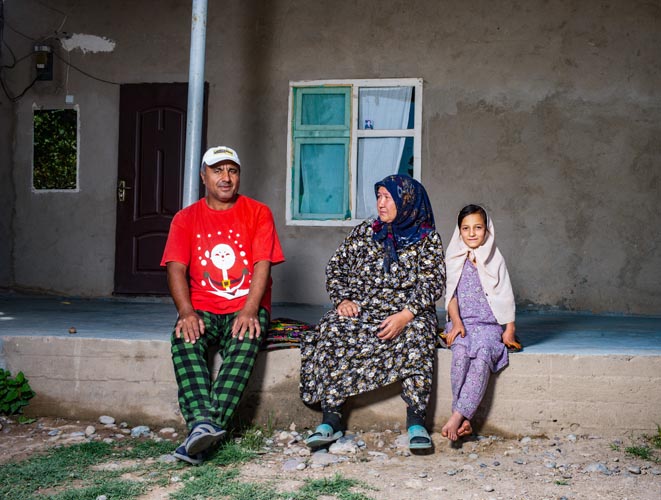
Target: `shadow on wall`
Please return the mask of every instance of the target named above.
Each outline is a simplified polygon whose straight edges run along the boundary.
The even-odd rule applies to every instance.
[[[264,101],[267,91],[264,87],[270,85],[271,79],[268,69],[271,65],[271,48],[273,44],[273,21],[275,17],[273,11],[273,2],[259,2],[252,8],[241,7],[241,3],[236,3],[237,14],[243,14],[236,20],[244,27],[240,31],[242,37],[238,42],[239,56],[235,59],[241,62],[243,74],[236,90],[241,94],[234,97],[240,100],[242,106],[236,118],[237,125],[221,132],[232,134],[232,130],[237,131],[238,137],[231,137],[232,142],[236,141],[238,147],[246,151],[241,157],[245,156],[251,172],[255,172],[254,168],[260,168],[264,174],[277,159],[272,157],[272,147],[263,140],[272,135],[266,128],[270,122],[268,113],[270,108]],[[260,175],[248,175],[241,181],[247,186],[246,194],[268,204],[274,209],[273,203],[269,198],[274,187],[273,182],[280,182],[269,175],[266,179]],[[221,46],[218,50],[227,51],[226,47]],[[278,215],[273,213],[277,220]],[[230,58],[229,54],[224,57]]]
[[[640,341],[640,345],[647,345],[650,341],[650,334],[658,331],[658,317],[652,316],[646,317],[622,315],[596,315],[588,313],[565,312],[552,312],[552,315],[545,316],[544,312],[532,311],[517,313],[516,319],[517,333],[523,344],[524,348],[538,344],[547,343],[558,338],[566,339],[568,343],[577,345],[581,342],[588,346],[597,347],[599,339],[603,339],[611,344],[625,341],[612,333],[616,332],[625,332],[629,343],[633,341]]]
[[[528,316],[524,314],[517,314],[516,321],[516,332],[517,336],[521,341],[524,348],[551,340],[555,337],[564,336],[567,332],[576,328],[575,318],[568,317],[560,319],[556,318],[542,319],[538,317]]]

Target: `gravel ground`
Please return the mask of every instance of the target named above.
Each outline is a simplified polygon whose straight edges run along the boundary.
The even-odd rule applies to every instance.
[[[306,431],[299,434],[293,423],[289,429],[275,431],[257,458],[241,466],[241,478],[247,482],[269,482],[282,491],[293,490],[302,485],[304,479],[330,477],[336,474],[357,479],[373,488],[362,492],[375,499],[575,499],[661,499],[661,463],[642,459],[625,452],[625,448],[650,442],[641,437],[568,435],[509,439],[493,436],[474,436],[453,447],[441,434],[433,434],[434,448],[429,454],[410,454],[405,434],[397,430],[358,432],[348,435],[328,450],[312,452],[301,443]],[[131,439],[131,433],[137,426],[105,425],[101,423],[42,418],[33,424],[19,425],[6,418],[0,420],[0,463],[22,460],[34,453],[55,445],[98,439],[112,440]],[[173,445],[181,439],[174,429],[160,429],[149,435],[160,439],[173,439]],[[163,499],[179,485],[174,484],[151,492],[145,499]],[[661,450],[655,450],[657,457],[661,456]]]

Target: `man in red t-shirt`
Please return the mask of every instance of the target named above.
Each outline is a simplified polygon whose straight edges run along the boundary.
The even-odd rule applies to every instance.
[[[271,267],[284,261],[272,214],[266,205],[239,194],[240,176],[240,161],[234,149],[222,146],[209,149],[204,155],[201,167],[201,177],[206,189],[206,197],[178,212],[173,218],[161,265],[166,266],[169,288],[179,315],[172,336],[172,356],[177,383],[180,409],[189,429],[188,437],[174,452],[174,457],[192,464],[201,464],[207,451],[221,439],[227,425],[239,402],[252,371],[259,347],[259,336],[268,329],[271,305]],[[223,361],[217,378],[212,382],[207,362],[207,352],[210,345],[217,345]]]

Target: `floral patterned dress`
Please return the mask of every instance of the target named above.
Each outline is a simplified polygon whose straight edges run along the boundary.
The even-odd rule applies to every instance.
[[[481,284],[477,268],[466,258],[455,294],[458,302],[459,313],[465,329],[465,337],[458,335],[451,344],[452,360],[450,376],[453,397],[452,410],[458,411],[466,418],[470,420],[474,417],[486,391],[491,372],[496,372],[508,365],[508,352],[502,341],[503,326],[499,325],[490,307],[484,290]],[[451,320],[446,326],[448,333],[452,328]]]
[[[503,327],[499,325],[490,307],[480,281],[477,268],[467,258],[455,293],[457,297],[460,316],[465,329],[465,337],[457,336],[454,340],[452,347],[461,346],[468,357],[472,359],[479,357],[487,364],[492,372],[496,372],[508,365],[508,354],[506,346],[502,342]],[[445,327],[448,332],[453,328],[450,320]]]
[[[402,396],[406,403],[420,413],[425,412],[431,388],[437,331],[435,304],[441,297],[445,286],[444,252],[440,235],[433,230],[426,238],[398,251],[398,261],[391,264],[389,274],[383,270],[383,246],[373,240],[372,220],[367,220],[353,229],[328,263],[326,270],[326,287],[334,307],[346,298],[353,301],[361,308],[358,317],[340,316],[334,308],[322,317],[316,329],[303,335],[301,346],[301,399],[308,404],[321,403],[324,408],[336,408],[342,405],[349,396],[360,394],[401,380],[403,387]],[[380,322],[405,308],[412,312],[415,316],[404,328],[398,337],[391,340],[382,340],[377,337]]]

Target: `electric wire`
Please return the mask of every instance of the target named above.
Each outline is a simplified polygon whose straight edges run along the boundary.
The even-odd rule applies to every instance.
[[[97,77],[83,70],[72,63],[66,60],[55,51],[53,51],[53,55],[61,61],[72,68],[84,75],[92,79],[105,83],[115,85],[121,85],[121,83]]]
[[[40,41],[28,35],[27,35],[16,29],[9,23],[5,20],[4,23],[7,28],[19,35],[31,41],[35,42]]]
[[[36,78],[16,96],[12,96],[5,81],[4,76],[3,69],[13,69],[19,63],[30,57],[33,53],[29,53],[17,59],[13,50],[3,37],[2,44],[8,48],[13,60],[12,64],[0,66],[0,85],[5,95],[10,101],[15,102],[19,99],[24,96],[27,91],[31,89],[38,80],[37,76]],[[110,80],[96,76],[75,65],[71,61],[71,55],[70,51],[68,60],[63,57],[52,47],[52,54],[67,66],[66,83],[68,87],[69,73],[69,68],[73,68],[81,74],[94,80],[111,85],[121,85],[121,83]],[[16,33],[29,39],[34,42],[44,42],[53,39],[58,39],[55,37],[45,37],[38,40],[18,31],[5,22],[4,24]]]
[[[19,58],[16,58],[16,57],[11,47],[3,40],[3,44],[9,51],[13,59],[13,62],[9,65],[2,65],[1,68],[8,69],[12,69],[19,63],[28,58],[32,56],[33,54],[34,53],[30,52]]]
[[[21,93],[17,95],[12,97],[9,92],[7,88],[3,77],[0,74],[0,84],[5,94],[10,101],[15,102],[21,98],[35,83],[38,79],[36,76],[32,81]]]
[[[4,33],[3,31],[2,43],[9,51],[14,61],[10,64],[0,66],[0,85],[5,95],[10,101],[15,102],[23,96],[38,81],[38,77],[34,78],[31,83],[16,96],[12,96],[6,84],[2,70],[15,68],[17,64],[30,57],[33,53],[29,53],[19,58],[16,58],[14,51],[4,39]],[[61,31],[68,17],[64,12],[50,6],[39,0],[33,0],[37,3],[62,15],[63,19],[55,33],[55,37],[49,36],[38,38],[34,38],[20,31],[7,22],[3,14],[2,27],[7,27],[12,31],[21,36],[35,43],[42,43],[51,40],[60,40],[58,35]],[[87,77],[100,82],[113,85],[121,85],[120,83],[95,76],[70,62],[71,55],[69,51],[68,60],[63,57],[52,47],[52,54],[67,66],[66,81],[68,87],[69,69],[72,68]]]

